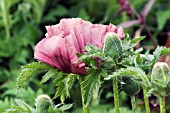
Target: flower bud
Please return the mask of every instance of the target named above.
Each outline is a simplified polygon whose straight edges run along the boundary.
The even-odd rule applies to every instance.
[[[154,94],[158,96],[166,96],[170,94],[170,69],[168,65],[166,64],[168,63],[162,62],[157,62],[154,66],[152,70],[151,77],[151,82],[154,89]]]
[[[48,110],[51,105],[52,107],[52,102],[49,96],[48,95],[42,94],[43,95],[39,95],[36,99],[36,113],[48,113]]]
[[[120,57],[120,56],[122,53],[122,47],[121,42],[118,36],[114,33],[107,33],[107,34],[104,41],[104,45],[103,52],[107,55],[105,56],[116,57],[114,56]]]
[[[124,84],[122,84],[122,88],[125,93],[130,96],[132,96],[138,93],[140,89],[138,83],[137,83],[131,79],[132,78],[128,76],[124,76],[123,75],[122,80]]]

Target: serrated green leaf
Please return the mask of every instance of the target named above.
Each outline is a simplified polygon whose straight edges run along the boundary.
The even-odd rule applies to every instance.
[[[147,76],[144,71],[139,68],[135,67],[126,67],[128,68],[123,68],[117,71],[112,73],[112,75],[110,75],[106,78],[104,79],[108,80],[115,77],[120,76],[133,76],[132,80],[136,81],[138,83],[143,85],[147,87],[151,86],[150,82],[147,77]]]
[[[39,69],[23,69],[21,73],[20,74],[20,75],[17,79],[17,88],[18,90],[23,88],[27,85],[31,78],[40,73],[44,71],[45,70]]]
[[[96,72],[95,73],[91,73],[90,75],[85,76],[81,76],[79,77],[81,88],[81,90],[83,98],[82,100],[85,106],[87,107],[89,106],[94,90],[98,95],[99,88],[101,85],[100,75]]]
[[[42,62],[33,62],[24,66],[22,66],[22,72],[21,72],[19,77],[17,79],[17,88],[20,89],[24,88],[28,83],[30,79],[37,75],[37,74],[48,71],[51,69],[52,71],[54,68],[50,66],[49,65]]]
[[[125,35],[127,36],[123,39],[122,44],[123,51],[130,49],[136,46],[137,43],[145,38],[144,36],[138,37],[140,38],[135,38],[131,40],[129,36],[130,35]]]
[[[65,99],[69,97],[70,95],[69,91],[71,88],[75,80],[76,76],[72,74],[65,75],[65,76],[61,74],[62,75],[58,75],[58,76],[55,80],[56,85],[55,83],[56,87],[57,85],[57,90],[55,95],[54,98],[60,97],[60,99],[62,102],[63,104],[65,100]]]
[[[46,82],[51,78],[55,76],[56,72],[54,70],[50,70],[42,77],[41,84],[42,84]]]
[[[48,70],[52,68],[51,66],[45,63],[41,62],[33,62],[24,66],[21,67],[24,68],[28,68],[35,69],[39,69]]]
[[[103,53],[104,53],[108,56],[112,57],[112,58],[116,56],[120,57],[122,54],[123,49],[122,51],[122,45],[119,38],[116,34],[110,33],[108,33],[105,38],[104,43]]]
[[[129,36],[130,35],[126,35],[124,39],[123,37],[122,44],[123,51],[130,49],[130,44],[131,40]]]
[[[97,69],[97,64],[96,66],[97,60],[96,58],[98,58],[102,59],[104,56],[104,55],[100,49],[100,48],[97,47],[89,44],[84,47],[85,53],[83,54],[78,53],[77,56],[79,57],[78,61],[83,61],[86,65],[91,67],[95,69]],[[77,63],[76,61],[75,63]]]

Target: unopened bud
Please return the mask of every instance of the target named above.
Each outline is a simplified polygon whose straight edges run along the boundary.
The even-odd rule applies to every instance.
[[[122,84],[122,88],[125,93],[130,96],[133,96],[138,93],[140,89],[138,83],[137,83],[131,79],[132,78],[128,76],[124,76],[123,75],[122,80],[124,84]]]
[[[160,96],[166,96],[170,94],[170,69],[168,65],[166,64],[168,63],[162,62],[158,62],[154,65],[151,75],[151,82],[154,89],[154,94]]]
[[[107,33],[107,34],[104,41],[104,45],[103,52],[108,56],[113,57],[118,56],[119,58],[122,53],[122,47],[121,42],[118,36],[114,33]]]
[[[42,94],[43,95],[39,95],[36,99],[36,113],[48,113],[48,110],[51,105],[52,107],[52,102],[49,96],[48,95]]]

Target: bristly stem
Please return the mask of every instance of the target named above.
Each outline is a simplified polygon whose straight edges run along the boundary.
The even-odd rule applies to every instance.
[[[160,103],[160,113],[166,113],[165,106],[165,98],[163,97],[159,97]]]
[[[147,90],[145,86],[143,86],[143,92],[145,105],[146,113],[150,113],[149,100],[148,102]]]
[[[135,95],[133,95],[132,97],[131,95],[131,99],[132,111],[134,113],[136,113],[136,106]]]
[[[114,79],[113,77],[113,88],[114,98],[115,112],[116,113],[120,113],[119,106],[119,100],[118,87],[118,81],[116,76]]]
[[[10,29],[9,20],[9,16],[6,3],[5,0],[1,0],[0,2],[1,6],[0,4],[2,10],[2,14],[3,22],[5,27],[6,37],[7,42],[8,41],[10,37]]]
[[[82,75],[81,77],[79,77],[80,86],[81,92],[82,101],[83,109],[83,113],[90,113],[89,109],[84,103],[84,98],[83,85],[82,83],[84,78]]]

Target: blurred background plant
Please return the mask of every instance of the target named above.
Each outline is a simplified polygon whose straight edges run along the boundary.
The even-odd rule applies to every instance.
[[[170,0],[66,0],[52,0],[54,1],[46,0],[0,0],[0,95],[0,112],[2,112],[6,109],[11,105],[15,103],[14,100],[18,98],[23,100],[30,105],[34,107],[34,99],[39,95],[44,93],[50,95],[48,96],[53,97],[55,93],[54,84],[50,81],[46,84],[40,85],[40,81],[41,75],[36,78],[32,79],[28,87],[21,92],[16,94],[16,79],[19,75],[20,71],[20,66],[27,64],[33,60],[33,52],[34,46],[37,42],[43,38],[46,31],[44,26],[49,25],[57,24],[61,18],[66,18],[79,17],[92,22],[93,23],[109,24],[110,23],[124,27],[126,32],[127,32],[133,37],[146,36],[145,40],[138,44],[137,48],[143,47],[146,52],[149,49],[154,50],[156,46],[160,45],[170,47],[170,4]],[[108,87],[104,88],[100,93],[100,106],[98,104],[92,105],[92,111],[100,110],[97,108],[99,107],[101,108],[100,112],[104,112],[112,110],[112,101],[113,97],[111,95],[112,88],[108,84]],[[81,104],[79,92],[79,84],[76,84],[72,90],[72,98],[68,99],[66,102],[70,103],[74,102],[74,105],[71,111],[79,112],[79,108]],[[120,97],[121,101],[120,105],[125,107],[125,109],[130,109],[130,100],[122,91]],[[154,113],[159,112],[159,106],[157,103],[157,98],[151,96],[150,101],[150,106],[153,107]],[[143,93],[139,93],[136,97],[138,98],[138,109],[140,112],[144,111],[143,101],[140,95]],[[166,99],[166,104],[167,112],[170,112],[170,100],[169,95]],[[170,62],[170,55],[166,55],[161,58],[160,61]],[[55,105],[60,103],[59,99],[54,99]]]

